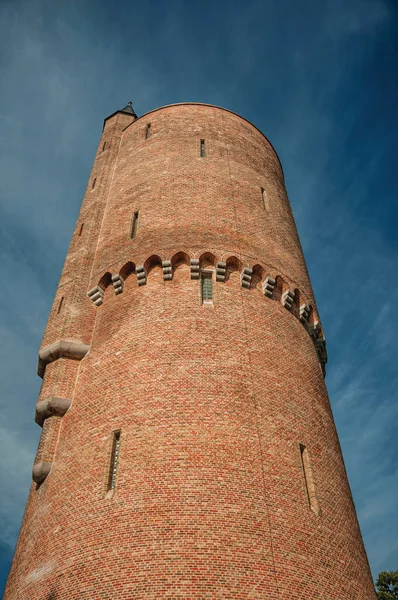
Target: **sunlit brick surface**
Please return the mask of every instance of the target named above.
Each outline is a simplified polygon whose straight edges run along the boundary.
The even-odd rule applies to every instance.
[[[45,421],[36,462],[45,460],[53,466],[40,487],[33,483],[4,599],[28,600],[91,599],[178,600],[232,599],[281,600],[374,600],[375,595],[311,328],[319,319],[277,156],[266,138],[243,118],[216,107],[187,104],[161,108],[138,119],[120,112],[107,119],[43,341],[43,348],[59,340],[74,340],[91,346],[83,360],[62,356],[47,364],[39,400],[56,397],[73,399],[65,416],[49,415]],[[191,279],[190,259],[200,259],[200,269],[213,270],[213,306],[201,305],[201,281]],[[121,431],[114,491],[109,489],[114,431]],[[276,280],[273,297],[263,295],[262,283],[268,275]],[[86,294],[98,284],[103,302],[97,307]],[[215,264],[226,263],[226,281],[216,281]],[[306,446],[305,462],[312,484],[307,491],[300,446]],[[160,261],[171,261],[173,278],[165,281]],[[135,268],[143,264],[147,278],[145,285],[138,286]],[[241,286],[242,268],[254,269],[247,289]],[[110,276],[121,275],[124,291],[116,295]],[[308,322],[299,320],[302,303],[312,306]],[[136,239],[130,239],[132,216],[139,211]],[[281,302],[287,289],[295,293],[291,309]],[[201,139],[205,140],[206,157],[201,157]]]

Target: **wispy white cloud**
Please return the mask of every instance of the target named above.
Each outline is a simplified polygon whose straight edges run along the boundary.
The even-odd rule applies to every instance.
[[[15,543],[16,532],[18,532],[21,522],[21,512],[24,508],[29,490],[29,483],[31,479],[32,457],[34,449],[34,443],[27,443],[22,431],[10,429],[9,424],[0,425],[0,438],[1,442],[0,463],[0,476],[2,481],[7,483],[7,493],[3,490],[0,508],[1,536],[1,542],[9,546],[11,552]]]
[[[365,0],[359,3],[345,3],[345,10],[341,13],[331,10],[328,16],[328,27],[331,32],[338,36],[342,35],[347,36],[373,34],[391,18],[391,11],[387,2],[376,0]]]

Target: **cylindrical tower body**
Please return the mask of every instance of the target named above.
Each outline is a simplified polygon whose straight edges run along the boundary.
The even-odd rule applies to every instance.
[[[240,116],[217,107],[199,104],[165,106],[138,119],[128,107],[107,119],[39,356],[39,374],[44,377],[35,418],[43,429],[33,473],[33,483],[5,595],[5,599],[148,599],[374,600],[375,594],[324,382],[325,343],[277,155],[263,134]]]

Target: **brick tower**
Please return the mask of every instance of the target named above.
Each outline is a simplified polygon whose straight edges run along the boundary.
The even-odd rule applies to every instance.
[[[130,104],[106,119],[92,171],[39,354],[38,371],[43,380],[35,417],[43,431],[33,469],[33,482],[5,594],[7,600],[113,599],[152,600],[246,599],[267,600],[374,600],[375,594],[323,378],[326,359],[325,341],[277,155],[268,140],[250,122],[227,110],[195,102],[163,107],[138,118]]]

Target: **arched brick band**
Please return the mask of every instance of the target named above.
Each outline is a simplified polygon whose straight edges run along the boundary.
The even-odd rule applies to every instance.
[[[293,305],[297,299],[296,292],[298,297],[303,299],[301,292],[290,282],[284,281],[283,276],[278,274],[264,276],[267,272],[267,266],[258,264],[252,267],[245,266],[240,269],[240,282],[242,287],[250,290],[252,286],[252,280],[255,268],[260,267],[262,273],[261,278],[261,285],[264,296],[270,299],[274,299],[274,293],[278,277],[286,284],[284,291],[278,299],[288,311],[293,312]],[[327,359],[326,342],[319,322],[309,323],[311,309],[310,305],[305,302],[299,305],[296,316],[304,326],[310,335],[314,343],[324,376],[325,376]],[[97,306],[102,305],[106,286],[113,283],[116,295],[122,294],[124,286],[124,279],[119,272],[111,276],[108,272],[102,276],[99,283],[86,294]],[[236,257],[231,257],[226,261],[218,260],[213,256],[216,270],[216,282],[226,282],[228,263],[232,258],[238,263],[239,261]],[[186,255],[190,269],[190,279],[199,280],[201,271],[201,258],[190,258]],[[146,285],[149,269],[144,268],[150,262],[149,258],[144,264],[135,268],[138,286]],[[159,261],[163,271],[163,277],[165,281],[173,279],[173,266],[174,258],[170,260]],[[108,283],[100,283],[106,281],[106,275],[109,275]],[[186,254],[180,251],[175,256]],[[125,264],[121,271],[125,269]],[[135,263],[126,263],[132,265]]]
[[[44,420],[51,416],[57,416],[62,417],[67,411],[71,405],[71,399],[67,398],[50,397],[44,400],[37,402],[36,407],[35,420],[38,425],[43,426]]]
[[[52,464],[51,462],[39,462],[34,465],[32,471],[32,479],[38,484],[42,483],[46,478],[49,474],[51,470]]]
[[[68,358],[76,360],[81,360],[88,353],[90,346],[79,341],[69,340],[58,340],[58,341],[41,349],[39,352],[38,364],[38,368],[37,372],[40,377],[44,376],[46,365],[60,358]]]

